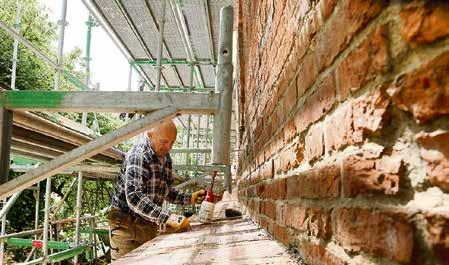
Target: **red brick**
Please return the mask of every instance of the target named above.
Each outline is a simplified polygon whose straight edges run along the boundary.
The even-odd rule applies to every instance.
[[[445,265],[449,264],[449,214],[428,213],[424,215],[427,222],[426,230],[427,229],[430,246],[431,246],[435,255],[441,264],[445,264]]]
[[[308,241],[302,239],[299,244],[298,250],[305,262],[310,265],[347,265],[348,263],[335,255],[328,251],[325,246]]]
[[[262,195],[265,191],[266,184],[264,183],[259,183],[256,187],[256,193],[257,197],[262,197]]]
[[[374,18],[377,16],[386,5],[388,1],[382,0],[344,0],[338,9],[329,27],[326,27],[321,33],[317,41],[316,52],[316,56],[318,68],[321,71],[331,64],[336,56],[344,49],[356,34]]]
[[[430,133],[422,132],[418,134],[416,138],[421,146],[421,151],[420,149],[421,157],[427,162],[427,175],[431,183],[449,192],[449,131],[439,130]]]
[[[331,165],[327,166],[323,166],[323,167],[300,173],[299,175],[293,176],[287,178],[287,199],[292,200],[300,198],[308,198],[312,199],[323,198],[335,198],[339,196],[340,184],[340,168],[336,165]]]
[[[286,209],[284,212],[284,217],[283,221],[285,225],[308,235],[309,235],[326,240],[330,238],[331,232],[330,215],[328,210],[319,208],[308,207],[301,205],[287,205]]]
[[[323,0],[319,2],[319,7],[321,10],[322,15],[324,20],[328,18],[331,14],[336,6],[337,0]]]
[[[389,116],[387,110],[387,108],[390,102],[386,94],[381,90],[375,90],[375,91],[365,94],[362,96],[353,100],[352,104],[353,112],[353,126],[355,131],[363,132],[364,135],[368,134],[373,134],[383,127],[388,120]]]
[[[264,179],[270,179],[274,177],[273,164],[273,159],[266,161],[262,167],[261,168],[261,178]]]
[[[309,54],[304,57],[303,62],[303,63],[300,70],[299,71],[297,82],[297,93],[298,97],[301,97],[312,85],[315,81],[318,75],[318,71],[315,58],[313,54]]]
[[[284,127],[284,141],[287,142],[291,140],[296,134],[296,127],[294,118],[291,118],[286,124]]]
[[[285,117],[288,117],[288,114],[296,107],[297,99],[297,91],[296,82],[293,82],[288,88],[283,99],[283,104],[284,110],[286,114]]]
[[[389,116],[387,110],[389,104],[389,100],[382,90],[375,90],[355,99],[346,102],[338,107],[333,114],[328,117],[325,123],[325,141],[326,151],[337,150],[347,146],[362,142],[366,136],[372,135],[377,133],[384,127],[388,120]]]
[[[402,29],[401,33],[403,38],[406,42],[414,44],[414,45],[419,44],[431,43],[442,38],[449,36],[449,21],[446,16],[449,12],[449,3],[442,1],[433,1],[429,2],[423,1],[415,1],[408,3],[403,6],[400,15],[402,19]]]
[[[355,50],[351,51],[340,65],[338,69],[339,87],[340,88],[339,95],[340,100],[344,99],[354,92],[361,88],[370,81],[375,79],[379,74],[388,72],[388,45],[387,26],[384,25],[379,27],[366,37],[366,38]]]
[[[435,58],[424,64],[420,67],[403,75],[388,89],[388,93],[392,96],[394,104],[403,110],[411,112],[418,123],[423,123],[437,117],[449,114],[449,74],[449,52],[444,52]]]
[[[324,152],[323,132],[323,128],[321,124],[314,124],[310,129],[305,138],[305,156],[306,160],[310,162],[322,156]]]
[[[322,117],[326,112],[330,110],[333,105],[335,101],[335,79],[334,72],[330,72],[317,86],[315,92],[306,99],[304,103],[296,114],[295,121],[296,127],[299,132],[303,131],[312,123],[316,121]]]
[[[331,116],[329,116],[325,122],[325,141],[326,151],[333,150],[337,150],[348,145],[351,145],[363,141],[362,136],[359,132],[355,132],[353,128],[353,124],[352,105],[350,101],[344,104],[339,106]]]
[[[276,224],[274,224],[274,237],[283,244],[288,246],[289,242],[289,234],[288,229],[280,225]]]
[[[264,198],[270,199],[279,200],[285,199],[286,195],[286,180],[284,179],[280,179],[278,180],[273,182],[269,184],[264,184],[265,187],[261,195]]]
[[[261,207],[262,213],[271,219],[274,220],[276,219],[276,206],[274,202],[268,201],[264,201],[261,203]]]
[[[281,163],[281,170],[283,171],[287,171],[294,168],[298,167],[301,162],[303,159],[303,155],[304,151],[303,147],[301,143],[297,143],[285,148],[281,153],[280,155]]]
[[[409,263],[411,257],[413,248],[413,228],[409,221],[400,214],[380,212],[375,210],[348,208],[333,209],[332,219],[335,226],[334,234],[336,241],[346,249],[357,252],[362,251],[369,253],[376,256],[384,256],[399,262]]]
[[[389,195],[395,194],[399,191],[400,169],[402,165],[402,160],[398,157],[383,156],[379,153],[376,154],[367,149],[363,149],[357,153],[345,157],[343,161],[343,195],[346,197],[353,197],[359,194],[382,193]]]
[[[249,197],[255,197],[256,195],[256,187],[254,186],[249,187],[246,191],[246,196]]]

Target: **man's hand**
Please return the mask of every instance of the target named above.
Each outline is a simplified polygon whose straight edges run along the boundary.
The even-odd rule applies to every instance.
[[[200,190],[195,192],[192,194],[191,200],[191,204],[201,203],[203,200],[206,194],[206,191],[204,190]]]
[[[169,226],[174,229],[175,233],[176,232],[184,230],[188,230],[190,228],[190,224],[189,219],[183,216],[174,214],[170,214],[170,215],[166,223]]]

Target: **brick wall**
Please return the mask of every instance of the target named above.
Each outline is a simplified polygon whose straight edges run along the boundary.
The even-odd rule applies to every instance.
[[[237,24],[239,36],[238,105],[239,134],[238,179],[238,197],[252,218],[284,244],[299,251],[307,264],[449,264],[449,2],[443,1],[406,1],[356,0],[262,0],[258,1],[238,0],[237,5]]]

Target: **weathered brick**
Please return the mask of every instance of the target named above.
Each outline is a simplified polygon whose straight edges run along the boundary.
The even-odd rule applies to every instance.
[[[315,58],[311,53],[304,57],[302,66],[299,72],[297,80],[297,93],[298,97],[301,97],[311,86],[315,81],[318,75],[318,71]]]
[[[319,7],[324,20],[328,18],[331,14],[336,6],[337,0],[323,0],[319,2]]]
[[[347,197],[353,197],[359,194],[380,193],[391,195],[396,194],[399,190],[399,182],[400,178],[399,173],[402,165],[402,161],[399,157],[387,156],[386,155],[382,156],[380,152],[364,149],[356,153],[349,155],[343,159],[343,195]]]
[[[339,106],[334,113],[327,118],[325,122],[325,143],[326,151],[337,150],[349,145],[352,145],[363,142],[364,138],[367,136],[375,134],[387,123],[389,116],[387,110],[390,101],[383,91],[379,90],[375,90],[355,99],[352,99]]]
[[[289,233],[287,228],[277,224],[274,224],[274,237],[279,241],[283,243],[283,244],[288,246],[289,242]]]
[[[330,110],[333,105],[335,101],[335,76],[334,72],[330,72],[318,84],[315,92],[306,99],[304,105],[302,105],[296,114],[295,119],[296,128],[300,132],[304,131],[310,124],[316,121],[322,117],[326,112]]]
[[[294,118],[290,118],[292,119],[288,120],[284,127],[284,142],[287,142],[291,140],[296,134],[296,127]]]
[[[429,237],[429,242],[432,248],[435,255],[441,264],[448,264],[449,260],[449,213],[442,214],[434,213],[426,213],[425,216],[427,223],[427,227],[426,227]]]
[[[387,3],[385,0],[344,0],[338,9],[331,24],[320,34],[317,41],[316,54],[318,69],[322,70],[331,64],[336,56],[345,48],[355,35],[357,33],[371,20],[376,17]]]
[[[274,177],[273,160],[271,159],[267,161],[266,161],[262,167],[261,168],[261,172],[260,174],[262,179],[270,179]]]
[[[324,152],[323,128],[322,124],[314,124],[310,129],[305,138],[305,156],[306,160],[310,162],[322,156]]]
[[[402,19],[402,36],[405,41],[414,45],[419,44],[431,43],[442,38],[449,36],[449,21],[446,16],[449,12],[449,3],[445,1],[433,1],[429,2],[423,1],[415,1],[408,3],[403,6],[400,15]]]
[[[328,210],[320,208],[308,207],[301,205],[288,205],[287,206],[284,212],[284,217],[283,221],[285,225],[308,235],[309,235],[326,240],[330,238],[331,233],[330,214]]]
[[[427,163],[427,175],[431,183],[449,192],[449,131],[439,130],[430,133],[424,132],[419,133],[416,138],[421,146],[421,151],[420,149],[421,156]]]
[[[401,215],[396,213],[387,213],[373,210],[354,208],[341,208],[333,210],[332,219],[335,225],[334,235],[337,242],[350,251],[364,251],[376,256],[385,256],[396,261],[407,263],[411,258],[413,247],[413,228],[409,221]]]
[[[334,198],[339,196],[340,184],[340,171],[338,165],[328,165],[323,167],[303,172],[298,175],[292,176],[287,178],[287,199],[291,200],[301,198],[308,198],[312,199],[323,198]]]
[[[298,166],[303,159],[304,148],[303,147],[301,143],[296,143],[286,148],[281,152],[280,156],[281,162],[281,170],[283,171],[287,171]]]
[[[385,94],[383,90],[375,90],[375,91],[365,94],[362,96],[353,100],[352,104],[353,112],[353,126],[355,131],[359,131],[364,134],[373,134],[383,127],[388,120],[389,116],[387,110],[387,108],[390,102],[387,95]]]
[[[301,240],[298,247],[298,250],[305,262],[310,265],[347,265],[348,263],[344,260],[338,257],[327,250],[325,246],[311,242],[312,241]]]
[[[285,199],[286,195],[286,180],[284,179],[280,179],[268,184],[263,185],[265,186],[265,187],[261,195],[264,198],[272,199],[276,200],[278,199],[280,200]]]
[[[276,205],[274,202],[268,201],[264,201],[261,203],[261,207],[262,213],[271,219],[274,220],[276,219]]]
[[[345,104],[341,105],[336,109],[334,113],[327,118],[325,122],[325,146],[327,152],[331,150],[337,150],[348,145],[354,144],[360,142],[363,140],[362,136],[359,132],[355,132],[353,128],[352,102],[346,102]]]
[[[423,123],[437,117],[449,114],[449,74],[449,52],[445,52],[414,70],[404,74],[398,78],[391,87],[387,90],[392,98],[395,105],[403,110],[411,112],[418,123]]]
[[[353,92],[361,88],[370,81],[374,79],[380,74],[388,71],[388,45],[387,26],[384,25],[379,27],[366,37],[366,38],[357,48],[350,52],[344,60],[339,66],[338,70],[339,86],[339,98],[342,100],[349,96]]]
[[[293,82],[287,89],[285,95],[283,99],[284,112],[287,113],[283,116],[288,117],[288,114],[296,107],[297,99],[297,91],[296,82]]]

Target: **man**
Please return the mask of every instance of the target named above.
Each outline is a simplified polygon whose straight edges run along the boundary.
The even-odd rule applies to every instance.
[[[134,145],[127,154],[116,180],[115,190],[112,199],[109,215],[111,250],[111,258],[114,260],[138,247],[148,241],[157,236],[159,225],[166,224],[174,230],[179,231],[189,227],[189,222],[187,218],[173,214],[161,208],[162,204],[165,199],[172,203],[184,205],[195,203],[205,195],[205,191],[201,190],[194,193],[183,193],[172,188],[172,162],[169,153],[176,139],[177,131],[174,123],[170,120],[161,123],[155,128],[147,132],[145,142]]]

